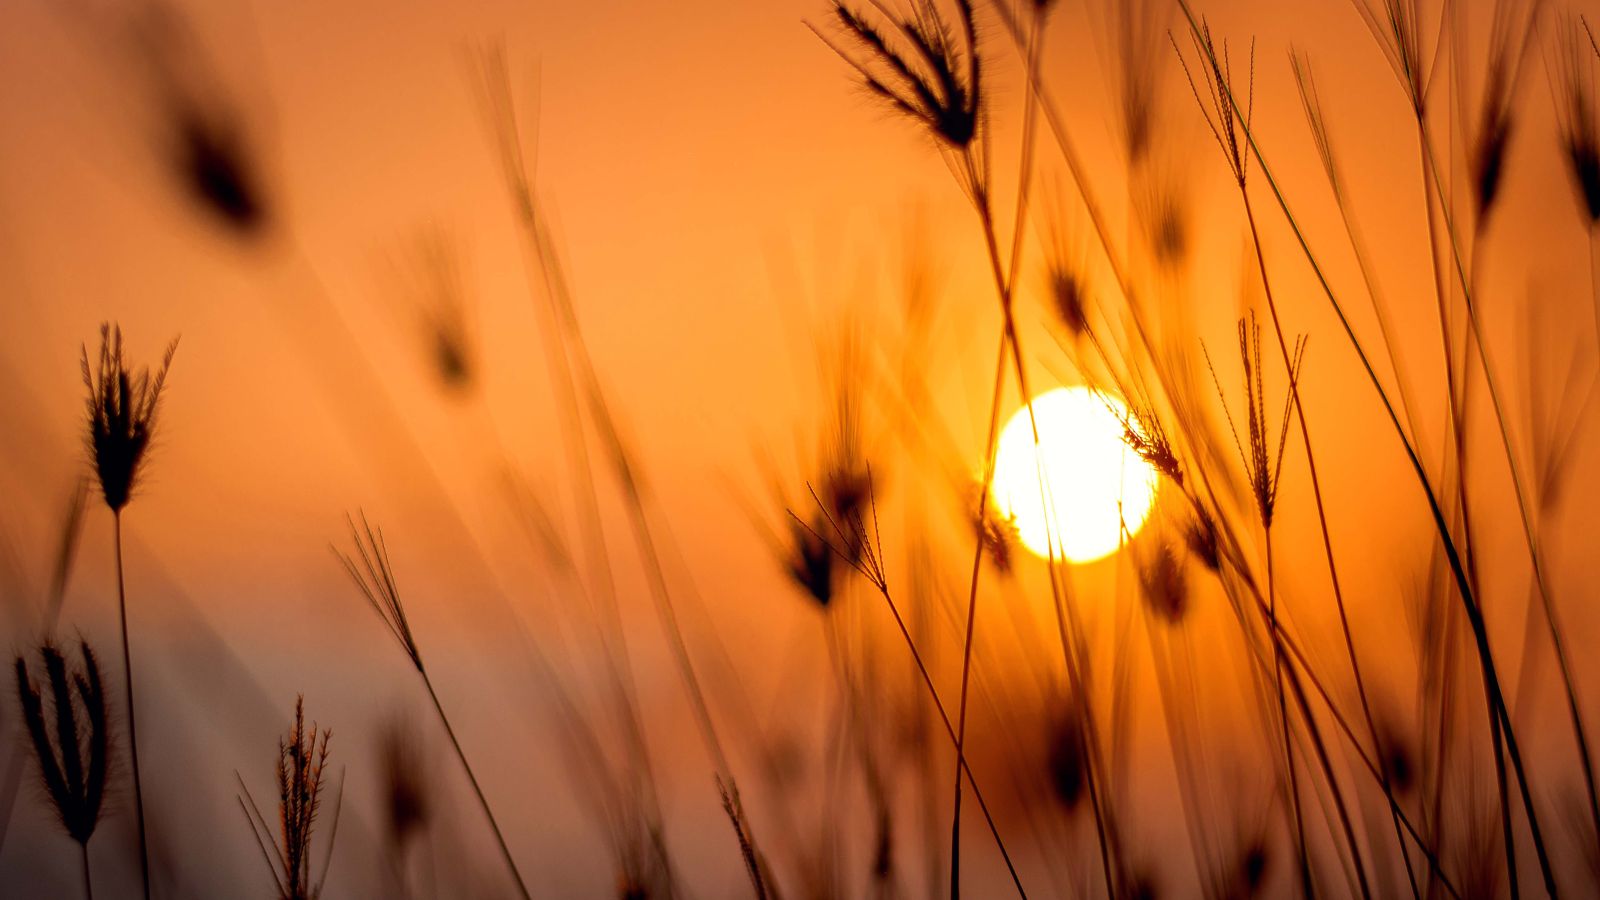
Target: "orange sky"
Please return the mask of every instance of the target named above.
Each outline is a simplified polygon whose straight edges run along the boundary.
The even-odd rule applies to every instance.
[[[355,785],[372,711],[407,695],[406,670],[327,554],[348,510],[363,508],[384,525],[424,633],[491,781],[504,787],[559,782],[539,742],[546,726],[482,700],[525,676],[498,592],[549,594],[497,492],[496,441],[539,491],[560,489],[563,458],[513,221],[465,70],[471,46],[503,39],[517,73],[539,73],[539,191],[556,214],[586,340],[683,558],[670,566],[679,591],[694,583],[710,617],[691,616],[691,634],[719,634],[756,698],[782,690],[777,651],[814,638],[812,613],[784,582],[740,500],[766,503],[769,471],[803,497],[805,429],[819,420],[814,341],[847,316],[887,355],[900,331],[898,280],[906,245],[919,230],[937,282],[938,319],[924,370],[961,453],[978,469],[998,316],[974,221],[927,140],[873,105],[803,22],[825,17],[821,2],[455,2],[372,0],[188,3],[180,7],[206,61],[203,82],[234,106],[260,156],[283,239],[271,250],[243,246],[212,228],[177,196],[162,166],[162,126],[147,73],[118,30],[119,4],[0,4],[0,377],[13,386],[0,397],[0,539],[32,585],[43,584],[56,510],[79,466],[79,348],[105,319],[120,321],[139,360],[182,334],[150,477],[129,514],[131,591],[138,595],[136,652],[191,645],[195,614],[224,639],[280,714],[298,690],[340,736]],[[1260,137],[1367,336],[1374,329],[1305,128],[1286,58],[1291,45],[1310,52],[1386,292],[1398,308],[1408,358],[1430,366],[1437,339],[1414,141],[1398,88],[1348,3],[1201,2],[1239,60],[1255,36]],[[1275,282],[1292,329],[1312,335],[1303,388],[1358,620],[1375,635],[1400,635],[1411,560],[1425,551],[1428,522],[1391,432],[1280,216],[1256,185]],[[1591,326],[1582,235],[1553,141],[1548,86],[1537,55],[1527,71],[1501,220],[1486,256],[1482,309],[1504,383],[1520,385],[1522,309],[1545,305],[1560,337],[1585,341]],[[1195,254],[1181,298],[1232,387],[1232,335],[1247,247],[1237,200],[1174,65],[1166,66],[1163,157],[1191,192]],[[444,397],[426,376],[410,322],[393,301],[389,260],[406,237],[429,225],[447,228],[463,249],[488,412]],[[1049,79],[1119,227],[1127,196],[1114,144],[1100,3],[1065,3],[1053,25]],[[682,819],[723,827],[630,552],[620,551],[623,590],[637,595],[640,669],[660,676],[652,691]],[[1582,501],[1600,492],[1594,439],[1579,442],[1576,479],[1549,548],[1573,634],[1593,635],[1598,593],[1583,561],[1600,556]],[[182,720],[211,764],[206,790],[227,801],[234,768],[265,773],[276,719],[256,722],[201,685]],[[529,866],[563,891],[593,891],[606,872],[566,863],[571,854],[601,856],[568,795],[557,793],[552,814],[505,804]],[[1498,549],[1485,571],[1506,634],[1519,629],[1527,574],[1496,436],[1486,426],[1475,438],[1486,461],[1484,541]],[[108,518],[95,506],[64,620],[97,641],[113,640]],[[1290,591],[1323,597],[1314,519],[1296,448],[1283,496]],[[997,166],[1013,170],[1022,85],[1008,40],[991,21],[982,46],[997,67]],[[1069,371],[1048,333],[1034,273],[1018,307],[1038,380]],[[683,840],[710,897],[741,884],[722,842]],[[942,489],[887,475],[898,510],[925,500],[952,527]],[[172,666],[151,680],[179,693],[202,674]],[[1087,593],[1116,583],[1115,562],[1080,574]],[[1053,158],[1040,184],[1077,209]],[[606,505],[616,547],[627,546],[620,505]],[[217,851],[256,866],[231,837],[213,837]],[[24,642],[29,620],[9,607],[4,626]],[[1332,624],[1323,604],[1304,614],[1309,632]],[[173,815],[203,823],[206,809],[184,807]],[[22,867],[8,846],[0,874]],[[878,446],[896,445],[880,420]]]

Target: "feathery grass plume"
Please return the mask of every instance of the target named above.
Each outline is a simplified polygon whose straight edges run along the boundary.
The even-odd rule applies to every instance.
[[[1218,529],[1216,521],[1208,509],[1200,504],[1194,508],[1194,514],[1185,524],[1183,530],[1184,541],[1191,554],[1214,573],[1220,572],[1221,564]]]
[[[363,512],[359,528],[354,517],[346,516],[355,550],[354,555],[331,548],[357,589],[383,621],[420,676],[433,706],[496,839],[498,848],[523,900],[530,900],[531,896],[485,795],[446,714],[425,667],[407,616],[390,561],[382,530],[369,524]]]
[[[1600,222],[1600,112],[1596,98],[1596,66],[1600,56],[1600,50],[1587,19],[1569,14],[1559,23],[1554,48],[1554,69],[1551,78],[1556,94],[1556,109],[1560,143],[1586,225],[1593,231]]]
[[[165,380],[178,343],[176,338],[168,345],[159,368],[153,376],[148,368],[132,370],[126,362],[121,328],[104,323],[101,327],[101,343],[93,367],[85,345],[81,361],[82,373],[87,392],[88,448],[107,506],[116,514],[126,506],[138,484],[155,429]]]
[[[1232,86],[1233,82],[1227,42],[1218,47],[1214,40],[1208,24],[1202,20],[1200,28],[1189,35],[1198,59],[1193,71],[1174,38],[1169,38],[1208,129],[1221,150],[1236,182],[1242,188],[1247,178],[1250,155],[1247,138],[1253,115],[1254,42],[1250,43],[1249,86],[1244,109],[1238,108]],[[1200,78],[1196,78],[1194,70],[1199,70]]]
[[[1051,302],[1051,308],[1072,337],[1077,338],[1087,330],[1088,324],[1085,298],[1089,290],[1087,280],[1084,274],[1071,268],[1061,261],[1053,258],[1048,262],[1046,276],[1047,294]]]
[[[55,646],[47,642],[38,648],[49,689],[49,702],[32,678],[25,657],[18,655],[15,664],[18,694],[23,718],[39,768],[46,795],[61,826],[80,846],[86,897],[93,898],[87,847],[101,815],[108,777],[109,747],[109,713],[96,658],[88,643],[80,640],[81,667],[69,670],[66,658]]]
[[[1431,74],[1432,49],[1426,46],[1422,24],[1422,0],[1375,0],[1353,0],[1359,14],[1369,29],[1406,93],[1415,115],[1420,118],[1426,110]]]
[[[1289,376],[1290,386],[1282,417],[1277,427],[1276,451],[1272,449],[1271,424],[1268,418],[1265,399],[1259,328],[1253,310],[1247,320],[1240,319],[1237,328],[1245,398],[1248,452],[1239,437],[1239,432],[1225,401],[1224,410],[1244,467],[1259,518],[1264,528],[1270,529],[1273,522],[1287,433],[1294,405],[1295,391],[1306,344],[1304,336],[1297,337],[1293,346]],[[1219,395],[1225,396],[1207,351],[1206,359]]]
[[[468,294],[459,245],[442,228],[429,228],[418,232],[406,242],[398,260],[419,334],[425,346],[431,370],[442,386],[453,393],[463,394],[474,385],[478,370],[467,306]]]
[[[143,895],[148,900],[151,895],[145,818],[139,762],[135,706],[122,549],[122,512],[138,485],[155,432],[165,380],[178,344],[176,338],[167,346],[160,368],[152,375],[148,368],[133,371],[125,360],[121,328],[102,323],[100,349],[92,369],[86,345],[82,352],[82,373],[87,391],[87,447],[106,503],[114,517],[114,558],[117,575],[119,620],[122,643],[130,757],[134,790]]]
[[[972,0],[956,0],[964,48],[954,39],[953,32],[934,0],[909,0],[910,8],[896,14],[880,3],[875,4],[890,24],[887,29],[878,27],[840,0],[834,0],[833,11],[837,24],[858,55],[832,41],[817,28],[812,29],[856,71],[866,88],[897,111],[925,127],[932,136],[954,149],[963,150],[972,144],[982,123],[979,56],[977,52],[975,18]]]
[[[1094,295],[1094,286],[1088,270],[1087,254],[1077,233],[1064,222],[1066,217],[1057,204],[1047,204],[1041,225],[1043,250],[1043,289],[1049,307],[1075,343],[1090,332],[1089,315]]]
[[[1532,44],[1535,23],[1542,6],[1542,1],[1496,0],[1489,32],[1489,45],[1475,132],[1468,137],[1468,158],[1471,174],[1471,187],[1480,231],[1498,199],[1506,155],[1514,125],[1514,101],[1523,63]],[[1464,45],[1454,57],[1458,63],[1466,57]],[[1456,32],[1461,44],[1465,44],[1465,31],[1464,27]]]
[[[1191,246],[1191,228],[1188,207],[1188,188],[1180,174],[1174,171],[1172,165],[1164,164],[1159,167],[1150,167],[1134,191],[1131,201],[1143,226],[1145,239],[1158,262],[1169,269],[1175,269],[1187,259]]]
[[[241,794],[238,802],[273,877],[279,900],[318,900],[331,862],[333,845],[336,838],[342,793],[342,778],[324,848],[320,874],[313,878],[312,842],[322,804],[331,730],[319,730],[314,722],[306,729],[303,713],[303,696],[297,696],[294,717],[287,735],[279,739],[275,770],[278,793],[278,834],[274,834],[242,779],[238,776]]]
[[[352,581],[380,618],[419,672],[425,671],[390,565],[387,548],[381,529],[372,527],[363,513],[359,530],[353,517],[347,516],[356,552],[354,557],[334,548],[334,552]]]
[[[1169,544],[1161,543],[1149,557],[1139,561],[1138,578],[1142,596],[1148,609],[1159,619],[1171,625],[1180,623],[1188,610],[1189,596],[1186,573],[1182,561]]]
[[[1109,402],[1104,404],[1122,426],[1124,443],[1149,465],[1168,478],[1181,489],[1185,486],[1184,475],[1170,439],[1153,406],[1147,403],[1138,403],[1131,398],[1125,409],[1119,409],[1117,405]]]
[[[819,592],[825,575],[830,599],[836,576],[831,563],[821,561],[827,551],[865,578],[879,592],[887,591],[888,581],[877,520],[875,490],[871,468],[863,463],[858,497],[853,500],[846,519],[837,517],[834,511],[840,501],[837,496],[824,496],[808,484],[808,489],[816,510],[813,520],[819,527],[825,523],[826,530],[806,524],[792,509],[788,512],[796,545],[796,554],[787,564],[792,578],[799,582],[823,605],[828,605]]]

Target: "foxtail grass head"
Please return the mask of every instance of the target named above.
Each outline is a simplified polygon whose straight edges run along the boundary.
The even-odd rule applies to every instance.
[[[417,670],[423,672],[423,664],[401,600],[381,529],[373,527],[362,514],[359,528],[353,517],[348,517],[354,554],[333,548],[334,553],[357,588],[383,621]]]
[[[1290,353],[1288,394],[1281,419],[1276,427],[1277,441],[1275,450],[1271,442],[1273,426],[1269,419],[1265,402],[1263,364],[1260,345],[1260,330],[1253,313],[1238,323],[1238,336],[1246,409],[1247,451],[1224,401],[1224,409],[1245,469],[1248,482],[1262,526],[1270,529],[1274,516],[1289,422],[1296,402],[1298,380],[1305,347],[1305,338],[1297,338]],[[1207,360],[1220,397],[1226,398],[1208,354]]]
[[[961,40],[933,0],[911,0],[908,10],[897,12],[880,3],[875,4],[888,22],[882,27],[840,0],[833,0],[833,18],[849,47],[840,46],[818,31],[819,35],[856,71],[864,87],[898,113],[925,128],[930,135],[951,148],[964,150],[976,139],[981,123],[980,59],[977,49],[975,14],[971,0],[955,0]]]
[[[1046,765],[1049,784],[1056,800],[1067,810],[1075,810],[1084,798],[1089,776],[1086,749],[1086,737],[1083,727],[1083,710],[1081,704],[1074,700],[1060,705],[1048,722]]]
[[[61,826],[77,843],[87,845],[100,819],[108,776],[109,744],[107,704],[96,659],[88,644],[80,641],[81,667],[69,670],[67,658],[49,642],[37,650],[46,676],[43,690],[32,678],[25,656],[16,657],[15,669],[22,715],[37,762],[45,793]]]
[[[1170,439],[1153,406],[1148,404],[1136,405],[1131,403],[1125,408],[1119,408],[1116,404],[1108,403],[1107,407],[1119,421],[1123,429],[1123,442],[1154,469],[1169,479],[1180,488],[1184,485],[1184,474]]]
[[[1600,223],[1600,113],[1596,97],[1596,70],[1600,63],[1600,48],[1588,21],[1581,17],[1568,17],[1559,28],[1554,51],[1556,59],[1552,79],[1556,92],[1556,108],[1561,149],[1587,226],[1593,230]]]
[[[1473,199],[1481,227],[1498,200],[1515,119],[1514,102],[1523,62],[1532,43],[1540,3],[1520,3],[1513,0],[1495,0],[1489,42],[1475,131],[1469,135],[1468,151]],[[1457,30],[1458,41],[1464,45],[1464,31]],[[1461,45],[1456,51],[1465,56],[1467,48]]]
[[[152,374],[148,368],[133,370],[125,359],[121,328],[102,324],[100,349],[92,364],[86,346],[83,351],[82,372],[88,394],[87,401],[88,426],[87,445],[107,506],[118,513],[126,506],[139,482],[155,431],[165,380],[177,346],[176,338],[168,345],[159,368]]]
[[[280,900],[315,900],[321,895],[337,830],[342,784],[338,793],[324,849],[321,875],[313,876],[312,841],[322,809],[331,730],[319,730],[314,722],[307,729],[303,714],[303,697],[297,697],[293,721],[287,734],[279,739],[275,770],[278,795],[278,828],[275,836],[241,778],[239,802],[261,851],[269,864]]]
[[[1184,542],[1191,555],[1213,572],[1219,572],[1221,567],[1220,543],[1216,520],[1204,506],[1197,506],[1194,515],[1186,524],[1183,531]]]
[[[1140,561],[1138,574],[1141,594],[1149,611],[1163,622],[1175,625],[1182,621],[1189,608],[1189,593],[1186,573],[1182,559],[1164,542],[1146,559]]]
[[[1073,338],[1081,337],[1088,329],[1087,303],[1088,285],[1085,274],[1062,261],[1051,259],[1046,274],[1048,295],[1057,318]]]
[[[241,131],[230,116],[202,109],[191,103],[179,104],[174,116],[172,162],[175,172],[192,201],[240,238],[253,238],[267,231],[271,218],[257,170]]]

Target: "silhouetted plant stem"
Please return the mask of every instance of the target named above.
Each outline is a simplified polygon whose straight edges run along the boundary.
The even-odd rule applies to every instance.
[[[1004,369],[1008,348],[1024,407],[1028,413],[1034,445],[1038,447],[1039,435],[1031,403],[1032,396],[1027,379],[1022,348],[1015,324],[1012,285],[1001,257],[988,181],[969,147],[962,154],[972,200],[980,221],[990,268],[1002,309],[1003,334],[987,439],[985,475],[979,500],[978,519],[980,523],[970,581],[957,721],[957,765],[953,803],[951,870],[951,897],[959,898],[959,839],[961,796],[961,767],[964,763],[966,713],[978,585],[984,546],[982,529],[993,472],[995,447],[1004,382]],[[1116,893],[1117,887],[1104,813],[1096,802],[1094,815],[1108,892]],[[1059,584],[1052,573],[1050,582],[1059,617],[1063,607]],[[1091,782],[1098,778],[1092,765],[1087,773]],[[1092,713],[1086,705],[1083,715],[1092,719]],[[1024,223],[1019,214],[1018,228]]]
[[[995,454],[995,439],[998,431],[1000,400],[1002,395],[1009,335],[1003,333],[997,359],[992,402],[986,442],[986,459],[984,477],[978,501],[978,524],[968,597],[959,694],[957,723],[954,734],[956,757],[956,781],[953,802],[950,873],[950,891],[953,899],[959,897],[959,858],[961,791],[961,774],[966,764],[964,749],[969,680],[974,633],[978,581],[984,549],[982,526],[987,510],[988,495],[994,472]]]
[[[1290,399],[1302,438],[1323,547],[1343,637],[1364,718],[1373,741],[1375,754],[1381,756],[1382,750],[1357,656],[1334,555],[1329,527],[1306,416],[1299,392],[1299,379],[1290,374]],[[1276,339],[1286,369],[1293,372],[1293,360],[1282,326],[1267,270],[1259,231],[1248,192],[1241,183],[1240,188],[1253,246]],[[1389,777],[1386,769],[1380,766],[1380,785],[1388,800],[1397,839],[1414,896],[1417,890],[1405,842],[1402,837]],[[1370,895],[1359,845],[1348,835],[1363,894]],[[1340,790],[1329,772],[1330,788],[1338,797],[1342,812],[1343,802]],[[1273,593],[1272,577],[1269,569],[1269,593]],[[1271,544],[1269,534],[1268,549],[1270,563]]]
[[[1454,223],[1444,199],[1447,195],[1440,180],[1437,161],[1428,132],[1419,119],[1419,136],[1424,156],[1424,177],[1430,177],[1432,189],[1439,196],[1448,243],[1467,313],[1467,326],[1483,374],[1512,482],[1526,546],[1567,695],[1569,713],[1584,772],[1592,823],[1600,834],[1600,798],[1565,645],[1544,571],[1527,497],[1494,372],[1477,315],[1472,284],[1467,274]],[[1497,704],[1507,750],[1510,754],[1546,889],[1552,898],[1557,896],[1557,885],[1523,766],[1509,710],[1496,685]]]
[[[1273,543],[1269,524],[1265,532],[1265,550],[1269,627],[1272,634],[1274,681],[1278,707],[1278,716],[1288,777],[1288,789],[1296,842],[1297,862],[1297,875],[1300,881],[1302,897],[1311,898],[1313,894],[1310,860],[1306,844],[1304,819],[1300,799],[1297,769],[1285,693],[1281,642],[1277,637],[1279,627],[1277,619]]]
[[[916,668],[952,744],[956,743],[957,735],[922,657],[892,597],[886,587],[882,593],[911,655]],[[974,797],[989,828],[1018,895],[1025,900],[1027,896],[1010,855],[1001,837],[996,823],[967,761],[963,757],[961,766]]]
[[[419,666],[425,688],[454,751],[465,773],[495,837],[500,852],[513,877],[520,896],[525,900],[530,900],[531,896],[520,873],[494,814],[469,762],[427,673]]]
[[[146,900],[151,897],[146,828],[136,731],[136,715],[126,603],[122,541],[121,510],[113,510],[114,534],[114,553],[117,578],[119,617],[124,666],[124,681],[128,720],[128,729],[132,782],[133,781],[142,891]]]
[[[80,843],[81,858],[86,900],[93,900],[92,880],[88,853],[87,848],[87,842]]]
[[[1310,661],[1293,636],[1279,626],[1275,628],[1268,613],[1267,600],[1247,564],[1243,551],[1231,529],[1223,528],[1218,531],[1218,553],[1254,602],[1256,613],[1267,626],[1270,634],[1281,643],[1290,666],[1285,670],[1303,719],[1307,722],[1313,745],[1321,756],[1327,754],[1301,682],[1309,682],[1363,768],[1376,780],[1382,780],[1382,766],[1366,751],[1352,726],[1312,666]],[[1429,870],[1451,897],[1460,900],[1461,894],[1444,870],[1435,852],[1391,793],[1386,795],[1390,809],[1428,864]],[[1265,674],[1268,665],[1262,649],[1252,640],[1246,644],[1252,652],[1252,658]],[[1230,599],[1234,601],[1236,615],[1243,616],[1246,612],[1235,596],[1235,589],[1229,580],[1219,578]],[[1197,468],[1200,478],[1214,504],[1216,496],[1205,468]],[[1189,487],[1182,487],[1182,493],[1191,506],[1199,509],[1202,501]],[[1332,771],[1331,762],[1324,765],[1325,771]]]
[[[1485,621],[1431,480],[1397,413],[1350,322],[1270,168],[1251,128],[1246,124],[1243,131],[1251,151],[1260,164],[1264,176],[1324,294],[1328,299],[1381,402],[1423,492],[1472,629],[1480,669],[1493,711],[1505,723],[1509,721],[1503,694],[1489,644]],[[1507,747],[1525,804],[1529,805],[1530,823],[1534,821],[1531,798],[1518,746],[1508,730]],[[1554,895],[1555,884],[1543,848],[1542,835],[1534,825],[1535,847],[1540,853],[1547,889]],[[1187,0],[1178,0],[1192,32],[1200,36],[1202,28]]]

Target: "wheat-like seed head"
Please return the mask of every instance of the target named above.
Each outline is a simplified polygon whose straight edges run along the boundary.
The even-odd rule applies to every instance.
[[[857,73],[864,87],[899,113],[925,127],[931,135],[954,149],[965,149],[977,136],[981,121],[980,59],[977,50],[975,15],[971,0],[955,0],[963,37],[959,46],[948,23],[933,0],[912,0],[909,10],[894,15],[882,3],[877,6],[888,20],[888,28],[881,28],[840,0],[834,0],[833,9],[837,25],[859,56],[818,33]],[[902,52],[901,45],[910,47],[910,53]]]
[[[1600,57],[1600,47],[1587,20],[1569,15],[1559,25],[1554,50],[1553,71],[1549,74],[1556,94],[1556,109],[1561,147],[1587,225],[1592,229],[1600,224],[1600,113],[1596,97],[1596,70]]]
[[[49,642],[38,648],[49,691],[49,702],[30,674],[25,656],[17,656],[15,667],[21,711],[48,798],[60,824],[75,841],[86,845],[98,824],[108,778],[109,732],[107,704],[95,656],[87,643],[80,641],[81,668],[69,671],[64,655]]]
[[[1304,337],[1297,337],[1290,356],[1288,396],[1277,429],[1277,442],[1274,450],[1265,400],[1263,366],[1260,345],[1260,328],[1252,311],[1248,319],[1240,318],[1237,328],[1245,398],[1247,442],[1241,441],[1208,351],[1206,358],[1242,461],[1257,511],[1264,528],[1270,529],[1273,521],[1288,427],[1297,394],[1297,385],[1306,342]]]
[[[153,375],[148,368],[131,370],[125,358],[121,329],[104,323],[101,327],[101,344],[93,366],[85,346],[80,366],[87,391],[87,444],[106,503],[116,513],[125,507],[138,483],[156,427],[164,383],[178,343],[175,338],[167,347],[160,366]]]

